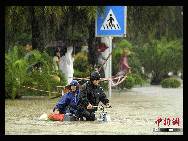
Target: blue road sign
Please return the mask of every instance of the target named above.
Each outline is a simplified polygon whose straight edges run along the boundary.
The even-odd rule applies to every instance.
[[[118,36],[122,37],[126,35],[126,27],[127,7],[125,6],[107,6],[106,5],[104,14],[100,14],[100,16],[98,11],[97,10],[96,27],[95,33],[96,37],[111,36]]]

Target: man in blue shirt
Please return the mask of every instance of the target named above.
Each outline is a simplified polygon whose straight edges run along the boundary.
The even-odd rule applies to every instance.
[[[75,114],[77,112],[77,108],[78,98],[80,92],[79,88],[79,84],[77,80],[72,80],[72,81],[69,86],[70,90],[69,92],[63,95],[56,105],[53,110],[53,113],[56,109],[58,110],[60,114],[64,114],[68,113]]]

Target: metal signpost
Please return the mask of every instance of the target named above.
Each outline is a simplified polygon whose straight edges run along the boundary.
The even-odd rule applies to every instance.
[[[106,38],[105,44],[109,47],[109,53],[113,52],[112,51],[112,38],[115,37],[125,37],[126,35],[126,30],[127,20],[126,22],[127,16],[127,7],[125,6],[106,6],[105,9],[104,14],[100,14],[97,10],[96,26],[95,31],[95,36],[98,37]],[[109,68],[108,77],[112,78],[112,58],[110,55],[110,57],[107,63],[108,63]],[[109,97],[111,97],[111,80],[109,80]]]

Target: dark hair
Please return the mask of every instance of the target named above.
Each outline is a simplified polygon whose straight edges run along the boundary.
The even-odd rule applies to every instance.
[[[100,80],[100,75],[98,71],[95,71],[91,73],[90,76],[90,81],[96,80]]]
[[[61,51],[61,47],[56,47],[55,50],[55,52],[60,52]]]

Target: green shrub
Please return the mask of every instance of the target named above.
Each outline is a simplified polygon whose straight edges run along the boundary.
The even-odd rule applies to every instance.
[[[119,83],[118,88],[123,89],[125,88],[130,89],[136,85],[141,85],[142,86],[145,82],[146,84],[146,80],[145,80],[138,74],[130,73],[132,74],[128,74],[127,78],[120,84]]]
[[[41,72],[39,70],[35,70],[33,71],[29,74],[30,80],[27,82],[29,82],[29,86],[33,87],[37,87],[35,88],[43,90],[48,91],[54,91],[56,90],[56,86],[65,86],[67,82],[67,81],[64,75],[61,71],[54,71],[52,65],[53,65],[51,60],[53,59],[46,53],[44,51],[43,53],[37,52],[35,51],[31,57],[30,60],[34,60],[31,62],[34,63],[41,62],[42,63]],[[42,95],[48,95],[51,93],[45,93]]]
[[[125,81],[125,88],[130,89],[135,85],[135,81],[134,77],[130,76],[128,76]]]
[[[84,78],[89,76],[90,74],[91,67],[89,65],[87,54],[87,52],[80,52],[76,54],[74,62],[74,76],[77,77],[82,77]]]
[[[134,85],[142,85],[146,82],[140,75],[136,74],[130,74],[132,78],[133,76],[134,80]]]
[[[60,84],[58,85],[64,86],[68,83],[67,82],[64,72],[63,74],[62,71],[59,70],[57,74],[58,77],[59,75],[60,79]]]
[[[30,51],[28,57],[24,56],[25,54],[21,53],[23,52],[22,50],[23,48],[19,46],[15,46],[5,54],[5,98],[11,98],[13,99],[18,98],[22,95],[29,95],[27,94],[36,95],[48,95],[49,93],[31,90],[23,87],[23,86],[30,87],[34,87],[34,88],[43,90],[48,91],[52,91],[56,90],[56,86],[58,85],[63,86],[65,85],[67,81],[64,75],[61,71],[55,72],[53,70],[52,56],[51,58],[46,52],[42,52],[42,53],[37,50]],[[39,69],[35,69],[34,70],[33,65],[39,63],[40,61],[41,66],[41,70]],[[59,80],[60,77],[60,82]]]
[[[180,87],[181,84],[180,81],[176,80],[178,79],[172,78],[168,78],[161,81],[161,86],[164,88],[176,88]]]
[[[104,90],[104,91],[108,91],[108,81],[102,81],[101,80],[100,85]]]
[[[21,87],[26,79],[27,74],[27,70],[28,62],[22,57],[24,56],[20,56],[20,49],[18,49],[22,47],[15,46],[12,48],[6,53],[5,54],[5,96],[6,98],[10,98],[14,99],[15,98],[19,95],[20,95],[20,91]]]
[[[140,48],[139,57],[140,61],[141,61],[146,73],[152,73],[151,83],[156,84],[160,84],[161,80],[163,80],[166,76],[167,73],[172,71],[173,70],[175,72],[179,70],[182,71],[183,67],[183,47],[182,40],[179,39],[175,40],[169,40],[165,37],[166,38],[162,38],[159,40],[153,40],[147,43],[142,47]]]
[[[86,74],[86,72],[82,72],[76,69],[74,71],[74,76],[77,77],[81,78],[85,78],[89,76],[89,75],[88,71]]]
[[[125,88],[130,89],[135,85],[135,82],[134,77],[133,77],[130,75],[128,75],[126,79],[120,84],[119,83],[118,88],[123,89]]]
[[[133,48],[131,43],[128,41],[124,39],[120,40],[122,41],[116,43],[116,46],[120,48],[125,48],[126,47],[130,49],[132,49]]]

